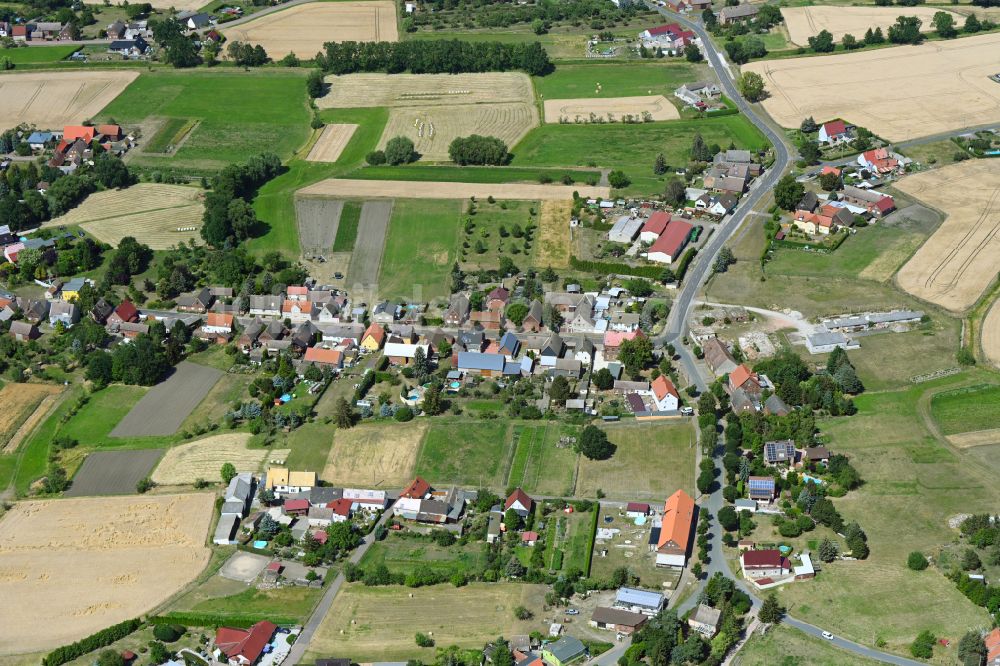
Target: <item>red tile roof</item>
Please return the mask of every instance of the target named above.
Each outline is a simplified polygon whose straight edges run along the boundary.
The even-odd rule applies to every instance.
[[[658,544],[658,549],[669,547],[686,553],[689,544],[694,518],[694,501],[684,490],[678,490],[666,500]]]
[[[430,483],[418,476],[404,489],[400,495],[403,498],[422,499],[431,489]]]
[[[820,173],[823,175],[830,173],[832,173],[839,176],[841,173],[841,169],[828,165],[823,167]]]
[[[749,568],[773,568],[778,567],[790,569],[790,561],[781,555],[780,551],[775,549],[767,549],[765,550],[752,550],[744,551],[741,555],[743,566]]]
[[[284,501],[284,507],[286,511],[304,510],[308,510],[310,505],[308,500],[304,499],[293,499]]]
[[[320,529],[316,529],[311,531],[312,536],[320,545],[327,543],[328,535],[325,530]]]
[[[757,375],[750,370],[745,364],[741,364],[734,370],[730,373],[729,377],[730,385],[734,387],[739,387],[744,385],[749,380],[757,381]]]
[[[268,564],[266,568],[268,571],[281,572],[282,566],[280,562],[275,561]]]
[[[664,375],[660,375],[652,382],[651,387],[657,400],[662,400],[669,394],[679,399],[679,394],[676,388],[670,380]]]
[[[105,136],[110,136],[117,137],[122,134],[122,130],[120,126],[115,124],[106,124],[104,125],[98,125],[97,130],[98,133]]]
[[[603,343],[606,348],[609,347],[616,348],[620,346],[623,341],[628,340],[632,340],[638,337],[645,337],[641,330],[637,329],[634,331],[627,332],[615,331],[609,331],[605,333]]]
[[[488,300],[492,300],[497,299],[502,300],[506,302],[509,299],[510,293],[506,288],[499,286],[489,292],[488,297],[487,295]]]
[[[641,230],[641,233],[653,233],[659,236],[664,232],[671,220],[671,214],[661,211],[656,211],[648,218]]]
[[[505,511],[511,508],[511,507],[517,500],[525,508],[530,511],[533,503],[533,500],[520,488],[516,488],[507,499],[504,508]]]
[[[522,533],[521,538],[522,542],[533,542],[539,540],[539,534],[534,531],[529,531]]]
[[[342,362],[343,353],[338,350],[315,347],[311,347],[306,350],[304,357],[305,361],[339,366]]]
[[[638,512],[649,513],[650,507],[648,503],[629,502],[626,508],[627,512]]]
[[[214,313],[209,313],[207,316],[207,325],[217,327],[232,327],[234,318],[232,314]]]
[[[649,253],[661,252],[670,256],[672,260],[676,260],[681,247],[686,243],[693,229],[693,225],[679,219],[672,219],[664,231],[648,250]]]
[[[95,138],[95,128],[87,126],[65,126],[64,131],[63,140],[67,142],[82,139],[89,143]]]
[[[346,517],[350,517],[351,508],[353,504],[351,500],[341,498],[328,503],[326,506],[336,514]]]
[[[379,346],[381,345],[385,339],[386,333],[383,327],[377,323],[372,323],[366,330],[362,336],[360,341],[364,341],[367,337],[371,336]]]
[[[985,636],[984,641],[987,652],[987,664],[992,665],[998,660],[1000,660],[1000,628],[995,628]]]
[[[115,310],[115,312],[123,321],[130,322],[134,321],[138,319],[138,311],[134,305],[128,300],[124,300]]]
[[[840,135],[845,134],[847,130],[844,121],[839,120],[824,123],[823,127],[825,130],[828,137],[834,137]]]
[[[253,625],[249,630],[226,627],[221,627],[217,630],[215,642],[217,647],[230,658],[243,657],[247,662],[252,663],[256,662],[277,629],[276,625],[268,621],[262,621]]]
[[[308,288],[304,286],[289,286],[287,289],[287,295],[290,296],[294,295],[299,296],[304,296],[308,295]]]

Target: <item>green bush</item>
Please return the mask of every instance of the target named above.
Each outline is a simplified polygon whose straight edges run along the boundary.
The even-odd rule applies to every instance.
[[[69,645],[57,648],[45,656],[42,661],[43,666],[59,666],[98,649],[105,647],[131,634],[143,626],[142,620],[137,619],[131,619],[104,629]]]

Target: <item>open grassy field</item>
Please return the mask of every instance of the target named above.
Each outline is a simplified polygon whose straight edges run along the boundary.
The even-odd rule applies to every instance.
[[[789,33],[791,42],[800,46],[808,46],[808,38],[825,29],[832,34],[835,41],[840,42],[845,34],[852,34],[860,40],[867,30],[880,27],[885,33],[901,13],[898,9],[890,7],[858,6],[854,7],[806,6],[804,7],[786,7],[781,10]],[[942,10],[940,7],[911,7],[906,10],[905,15],[918,17],[923,23],[921,30],[927,32],[933,30],[932,20],[935,13]],[[954,18],[957,24],[964,22],[964,18],[957,14],[944,10]]]
[[[346,124],[331,124],[324,127],[322,134],[308,154],[305,160],[320,162],[336,162],[359,125],[351,123]]]
[[[447,296],[449,292],[449,276],[455,260],[461,229],[460,223],[461,203],[453,200],[430,200],[402,199],[395,202],[385,243],[378,280],[380,297],[413,299],[418,302]]]
[[[694,497],[695,459],[694,430],[688,420],[671,423],[618,425],[606,428],[610,441],[618,446],[610,460],[595,461],[580,457],[576,494],[583,497],[595,497],[599,488],[609,499],[661,501],[678,489],[683,489]]]
[[[393,572],[409,573],[415,569],[425,567],[435,570],[450,572],[461,570],[471,573],[479,572],[486,563],[485,552],[485,543],[473,541],[465,545],[439,546],[432,541],[405,538],[391,532],[386,539],[373,544],[360,562],[360,567],[369,568],[384,564]]]
[[[184,71],[158,70],[144,73],[95,117],[100,120],[114,119],[126,126],[152,127],[170,118],[196,119],[199,123],[173,155],[165,156],[136,152],[128,158],[138,165],[189,169],[202,172],[216,170],[230,163],[244,160],[251,155],[267,151],[274,152],[285,160],[309,137],[309,113],[304,83],[307,71],[286,68],[245,72],[231,68],[218,68],[214,70]]]
[[[85,120],[93,118],[139,76],[138,72],[125,70],[103,70],[99,71],[47,72],[5,74],[0,80],[0,126],[11,128],[23,123],[33,124],[39,128],[60,129],[67,124],[79,124]]]
[[[537,260],[538,265],[544,267],[551,267],[555,269],[568,267],[570,259],[571,230],[569,224],[572,214],[572,201],[542,201],[539,222]]]
[[[79,46],[61,46],[41,47],[34,46],[26,48],[14,48],[0,49],[0,58],[8,58],[15,66],[57,62],[63,60],[80,48]]]
[[[60,393],[60,388],[56,386],[43,384],[25,384],[9,383],[0,388],[0,403],[6,406],[0,417],[0,451],[11,453],[16,449],[19,442],[12,440],[17,432],[25,425],[44,401],[48,404],[50,398]]]
[[[935,394],[931,400],[931,413],[942,432],[947,435],[1000,428],[1000,385],[992,384],[982,384]]]
[[[533,265],[538,244],[534,242],[537,234],[539,201],[525,201],[495,200],[493,204],[486,200],[478,200],[474,216],[462,215],[459,221],[460,231],[459,263],[463,269],[470,272],[482,269],[497,269],[502,256],[508,257],[519,266]],[[514,236],[515,225],[523,229],[530,225],[536,227],[529,242],[526,235]],[[466,233],[466,222],[472,220],[472,228]],[[469,247],[463,247],[467,242]]]
[[[0,653],[28,652],[67,644],[110,625],[146,613],[194,578],[208,562],[209,550],[204,544],[212,514],[213,496],[209,493],[147,497],[70,499],[19,503],[0,520],[0,594],[10,601],[0,606],[0,620],[6,630],[0,638]],[[44,624],[46,631],[36,631]]]
[[[107,190],[90,195],[84,202],[64,215],[47,222],[45,226],[77,225],[100,241],[116,246],[123,236],[131,236],[155,250],[164,250],[183,241],[200,240],[199,232],[204,211],[203,192],[195,187],[150,183],[141,183],[123,190]]]
[[[110,433],[132,408],[149,391],[144,387],[117,385],[112,385],[91,395],[89,401],[67,422],[59,428],[61,434],[71,437],[96,448],[115,447],[114,440],[110,438]]]
[[[629,97],[635,96],[660,95],[670,98],[674,90],[682,84],[703,79],[710,70],[705,65],[694,65],[684,62],[631,62],[597,61],[584,63],[559,63],[553,73],[533,78],[536,93],[540,100],[580,98]]]
[[[996,278],[996,266],[1000,258],[1000,243],[996,240],[1000,229],[1000,173],[989,160],[971,160],[910,176],[896,184],[899,189],[945,212],[948,216],[942,225],[899,272],[898,281],[901,287],[910,293],[955,312],[961,312],[972,306]],[[969,194],[959,199],[946,194],[954,190],[968,190]]]
[[[198,478],[215,483],[220,480],[219,474],[223,463],[232,463],[238,471],[257,471],[267,456],[283,458],[288,454],[278,451],[273,451],[261,448],[252,449],[247,446],[251,438],[250,433],[228,433],[219,435],[213,435],[168,449],[152,475],[153,481],[160,485],[178,485],[193,484]]]
[[[988,78],[997,67],[990,57],[1000,43],[1000,34],[989,34],[955,40],[837,55],[754,62],[743,66],[743,70],[762,74],[770,97],[763,101],[764,109],[783,127],[797,127],[803,118],[811,115],[818,120],[839,117],[862,126],[891,141],[909,139],[1000,120],[1000,87]],[[844,86],[858,86],[881,91],[876,99],[844,99],[840,92]]]
[[[323,43],[328,42],[357,41],[362,42],[393,42],[398,40],[395,4],[385,0],[367,0],[363,2],[344,1],[336,2],[318,2],[299,5],[263,16],[232,28],[221,26],[221,30],[229,41],[240,41],[262,46],[273,59],[279,59],[290,53],[310,59],[323,50]]]
[[[544,176],[555,182],[560,181],[565,174],[577,182],[597,182],[602,174],[594,169],[587,169],[540,167],[489,167],[430,164],[408,164],[410,165],[366,167],[354,170],[348,174],[351,178],[372,180],[395,181],[399,180],[429,182],[493,183],[498,184],[512,183],[537,184]]]
[[[367,587],[356,583],[344,586],[318,628],[305,657],[308,661],[326,654],[351,654],[353,659],[364,662],[418,658],[430,661],[434,658],[435,648],[417,648],[414,643],[414,631],[432,635],[439,647],[456,646],[480,649],[485,643],[501,635],[524,634],[545,628],[540,609],[547,586],[513,583],[495,584],[475,583],[459,589],[447,584],[413,589],[400,587]],[[537,619],[522,622],[514,618],[513,609],[520,604],[534,611]]]
[[[740,651],[738,657],[740,666],[772,666],[777,663],[786,666],[841,666],[848,663],[858,666],[876,666],[884,662],[873,660],[839,649],[827,641],[810,636],[793,628],[778,624],[771,627],[765,636],[756,632]]]
[[[392,488],[403,487],[413,479],[413,470],[422,440],[428,428],[427,421],[406,424],[388,423],[363,424],[348,430],[336,430],[333,436],[333,443],[326,466],[319,476],[328,483],[349,486]]]
[[[837,563],[808,584],[784,587],[779,598],[795,616],[871,647],[880,637],[891,651],[903,653],[919,631],[929,629],[939,636],[953,639],[953,644],[971,626],[988,626],[988,613],[970,603],[948,580],[935,571],[913,572],[905,567],[906,554],[952,541],[957,534],[947,523],[956,514],[992,511],[1000,496],[993,479],[996,471],[968,453],[957,453],[927,427],[931,422],[929,396],[935,392],[983,382],[993,375],[977,370],[896,391],[866,394],[855,399],[859,411],[855,416],[827,419],[818,424],[832,451],[848,455],[864,480],[863,487],[835,501],[846,521],[857,520],[867,532],[872,555],[865,561]]]
[[[639,120],[643,120],[648,112],[650,120],[661,121],[680,119],[677,107],[662,95],[598,98],[548,99],[544,102],[545,123],[573,123],[590,121],[592,115],[603,120],[619,120],[627,116],[632,116]]]
[[[578,428],[550,423],[543,425],[516,425],[512,432],[512,442],[515,447],[514,456],[509,474],[507,486],[519,486],[530,494],[553,496],[570,496],[574,494],[577,462],[578,456],[570,445],[557,446],[561,437],[577,436],[579,432]]]
[[[490,421],[475,421],[463,418],[458,420],[432,423],[425,437],[417,462],[415,472],[433,484],[453,484],[472,487],[486,487],[501,491],[505,488],[511,459],[511,447],[510,427],[506,422]]]
[[[197,124],[197,120],[180,117],[166,119],[156,130],[152,136],[140,149],[145,153],[166,153],[173,152],[176,148]]]

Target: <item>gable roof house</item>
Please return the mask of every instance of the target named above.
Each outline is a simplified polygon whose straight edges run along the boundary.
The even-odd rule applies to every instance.
[[[639,237],[642,242],[651,243],[655,242],[666,229],[671,220],[671,214],[663,211],[656,211],[646,220],[640,231]]]
[[[453,327],[458,327],[465,323],[468,318],[470,310],[470,303],[468,297],[463,293],[456,293],[450,297],[448,309],[444,313],[443,320],[445,325]]]
[[[521,343],[515,334],[508,331],[499,340],[497,352],[510,358],[515,357],[520,349]]]
[[[669,264],[677,260],[687,244],[694,227],[687,222],[679,219],[672,219],[664,231],[647,251],[647,259],[655,262]]]
[[[657,411],[666,412],[676,411],[679,407],[679,402],[680,398],[679,393],[673,383],[666,376],[661,374],[651,383],[651,387],[656,406]]]
[[[862,167],[877,175],[881,176],[898,171],[901,167],[899,160],[892,156],[888,150],[884,147],[862,152],[857,159],[857,163]]]
[[[268,621],[260,621],[246,629],[223,627],[218,628],[215,637],[215,644],[218,651],[225,655],[230,666],[253,666],[260,658],[277,629],[276,625]]]
[[[820,126],[818,136],[818,142],[830,145],[836,145],[851,140],[851,136],[843,120],[835,120],[824,123]]]
[[[175,301],[177,310],[181,312],[190,312],[202,314],[206,313],[214,300],[210,290],[206,287],[194,292],[179,296]]]
[[[76,304],[71,302],[57,301],[50,306],[49,315],[49,324],[54,327],[60,321],[66,328],[70,327],[79,321],[80,314],[79,309]]]
[[[895,210],[895,206],[893,197],[876,191],[862,189],[852,186],[846,185],[841,193],[844,202],[865,208],[869,213],[875,217],[881,217]]]
[[[725,25],[745,21],[753,20],[759,12],[759,6],[747,3],[734,6],[728,6],[723,8],[719,13],[719,22]]]
[[[694,32],[686,30],[676,23],[672,23],[645,29],[639,36],[640,41],[648,48],[661,48],[671,52],[679,50],[696,41],[696,36]]]
[[[791,413],[791,409],[777,394],[773,394],[768,397],[763,406],[765,414],[779,416],[786,416]]]
[[[27,321],[33,324],[38,324],[45,320],[49,314],[50,306],[49,302],[43,299],[27,299],[20,304],[24,317]]]
[[[766,465],[776,465],[781,464],[794,465],[796,461],[796,448],[793,440],[787,439],[788,440],[770,441],[765,442],[764,447],[764,460]]]
[[[629,635],[642,626],[648,621],[648,616],[619,608],[598,607],[593,610],[590,624],[597,628],[610,630]]]
[[[339,369],[343,367],[344,355],[341,350],[316,347],[310,347],[306,349],[303,360],[307,364],[311,364],[321,368],[326,367],[334,369]]]
[[[378,351],[384,343],[386,338],[386,333],[384,328],[377,323],[372,322],[361,337],[360,346],[361,348],[371,352]]]
[[[791,562],[776,549],[769,549],[765,550],[744,550],[740,555],[741,568],[744,576],[749,579],[754,580],[786,575],[791,572]]]
[[[524,318],[521,325],[522,330],[532,332],[537,332],[542,328],[543,322],[543,307],[540,301],[536,299],[529,304],[528,313]]]
[[[223,314],[212,312],[208,312],[205,323],[202,327],[202,331],[209,334],[226,334],[231,333],[233,329],[234,317],[232,314]]]
[[[288,319],[293,322],[304,322],[312,319],[316,309],[314,304],[309,301],[296,300],[286,299],[282,305],[282,317]]]
[[[504,512],[513,508],[517,514],[525,519],[531,512],[533,507],[533,501],[521,488],[517,488],[507,498],[504,505]]]
[[[699,604],[695,612],[688,619],[688,623],[691,628],[708,638],[712,638],[717,633],[720,622],[722,610],[704,604]]]
[[[472,311],[470,318],[471,322],[485,330],[500,330],[504,321],[504,314],[500,311]]]
[[[281,310],[284,299],[284,294],[279,294],[275,295],[250,295],[249,315],[269,317],[277,317],[281,315]]]
[[[409,365],[413,360],[416,354],[417,349],[421,349],[426,359],[430,357],[430,349],[427,343],[415,344],[387,342],[384,347],[383,352],[391,364],[396,365]]]
[[[22,341],[28,341],[36,339],[41,336],[36,324],[25,321],[12,321],[9,329],[9,333],[15,340]]]
[[[757,476],[749,476],[747,484],[749,498],[754,500],[770,502],[775,498],[775,481],[773,477]]]
[[[987,651],[986,666],[1000,666],[1000,628],[993,628],[984,638],[984,643]]]
[[[684,490],[678,490],[666,500],[658,539],[656,545],[656,566],[683,567],[685,566],[695,519],[695,506],[694,501]]]
[[[729,373],[728,382],[729,391],[732,392],[741,389],[749,393],[759,395],[762,389],[760,379],[758,374],[754,372],[744,364],[740,364],[733,371]]]
[[[622,342],[640,337],[646,337],[640,328],[635,330],[627,332],[611,331],[606,332],[603,339],[603,353],[605,360],[616,360]]]
[[[486,297],[485,304],[486,309],[492,311],[502,311],[506,306],[510,299],[510,291],[500,285],[489,292]]]
[[[108,52],[118,54],[127,57],[137,57],[143,55],[149,50],[149,46],[145,39],[141,36],[137,36],[132,39],[121,39],[113,40],[108,46]]]
[[[92,320],[101,325],[103,325],[107,322],[108,318],[114,311],[114,307],[101,297],[94,305],[89,314]]]
[[[586,656],[588,652],[586,646],[578,639],[572,636],[565,635],[553,642],[547,644],[542,647],[541,654],[543,660],[550,666],[564,666],[569,663],[576,661]]]
[[[734,358],[725,344],[717,338],[709,338],[702,343],[702,347],[704,355],[704,360],[710,369],[716,376],[720,376],[730,374],[737,368],[737,364]]]

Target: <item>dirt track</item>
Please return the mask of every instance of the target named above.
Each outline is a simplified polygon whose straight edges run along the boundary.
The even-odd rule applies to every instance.
[[[140,75],[138,71],[118,70],[85,71],[77,70],[70,72],[37,72],[6,74],[0,75],[0,127],[12,128],[22,123],[34,124],[40,129],[62,129],[64,125],[80,124],[96,115]]]
[[[217,369],[185,361],[177,365],[172,375],[148,391],[110,433],[110,437],[167,436],[176,433],[185,420],[204,398],[222,375]]]
[[[506,183],[502,184],[365,180],[339,179],[328,179],[297,191],[298,196],[310,196],[384,198],[443,199],[464,199],[474,196],[480,198],[493,196],[497,199],[532,200],[572,200],[572,192],[577,191],[581,197],[600,197],[606,199],[610,197],[610,187],[579,185],[574,186]]]
[[[947,436],[947,440],[953,445],[958,448],[970,448],[978,446],[985,446],[989,445],[1000,444],[1000,429],[991,429],[987,430],[974,431]]]
[[[989,361],[996,367],[1000,367],[1000,298],[991,307],[983,321],[982,326],[981,341],[983,352]]]
[[[897,275],[898,284],[907,292],[955,312],[961,312],[972,306],[996,277],[1000,263],[1000,170],[992,160],[972,160],[902,178],[896,185],[900,190],[946,213],[948,218],[901,269]]]
[[[789,7],[781,9],[792,43],[802,46],[807,46],[809,37],[814,36],[824,29],[831,33],[835,41],[839,42],[845,34],[851,34],[860,40],[869,28],[881,27],[884,33],[899,15],[917,16],[922,22],[921,31],[926,32],[933,30],[932,19],[935,13],[943,9],[939,7],[908,7],[904,10],[897,7],[854,6],[850,7],[821,5],[822,6]],[[959,25],[965,22],[963,16],[943,10],[952,15]]]
[[[917,46],[903,46],[846,54],[753,62],[741,68],[762,75],[770,97],[763,102],[764,109],[783,127],[798,127],[804,117],[811,116],[819,122],[839,117],[862,126],[891,141],[899,141],[1000,121],[1000,85],[987,77],[1000,71],[996,55],[1000,47],[1000,34],[996,33],[947,41],[936,41]],[[854,94],[845,91],[868,91],[872,94]]]
[[[310,151],[305,160],[316,162],[336,162],[359,126],[356,124],[330,124],[325,127],[322,134]]]
[[[208,563],[209,551],[205,544],[213,507],[213,493],[196,494],[47,500],[18,502],[0,521],[0,610],[0,655],[40,651],[72,642],[115,623],[144,614],[192,580]]]
[[[567,119],[569,123],[574,123],[577,118],[582,122],[588,122],[591,113],[607,121],[608,114],[612,114],[617,121],[629,114],[642,118],[643,112],[648,112],[653,121],[680,119],[680,115],[676,107],[662,95],[648,96],[605,98],[552,99],[544,101],[544,114],[546,123],[559,123],[561,118]]]
[[[355,246],[351,259],[347,282],[353,293],[377,293],[379,269],[393,207],[393,200],[364,201],[361,209]]]

